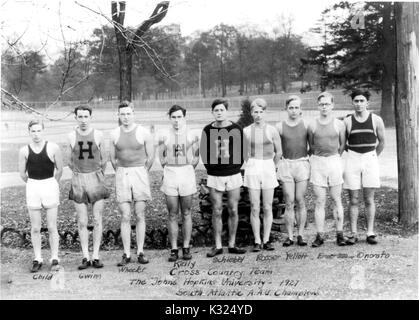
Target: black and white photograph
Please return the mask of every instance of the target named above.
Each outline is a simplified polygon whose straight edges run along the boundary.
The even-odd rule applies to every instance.
[[[150,312],[162,316],[256,315],[255,300],[418,300],[419,118],[419,2],[363,2],[328,0],[167,0],[120,1],[100,0],[0,0],[1,30],[1,146],[0,300],[104,300],[171,301]],[[205,307],[183,307],[189,301],[209,304]]]

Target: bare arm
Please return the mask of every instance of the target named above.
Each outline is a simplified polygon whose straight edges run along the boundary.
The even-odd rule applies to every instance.
[[[274,159],[275,166],[277,167],[280,159],[282,158],[282,154],[281,139],[279,134],[277,130],[272,130],[272,137],[273,141],[274,149],[275,154]]]
[[[199,139],[198,135],[196,135],[195,140],[192,145],[192,153],[193,157],[192,159],[192,163],[191,163],[194,168],[195,169],[199,162],[200,155],[199,150]]]
[[[247,128],[243,129],[243,159],[244,163],[246,163],[250,156],[250,140],[247,133],[249,131],[245,129]]]
[[[116,144],[115,138],[113,132],[111,133],[110,150],[110,160],[113,168],[116,172],[117,159],[116,161],[116,153],[115,142]]]
[[[97,138],[99,138],[98,145],[100,153],[101,162],[100,166],[101,166],[103,172],[105,171],[107,162],[108,160],[108,155],[107,155],[104,141],[103,134],[102,134]]]
[[[18,164],[19,172],[20,176],[24,182],[27,182],[28,178],[26,167],[27,163],[27,158],[28,148],[29,147],[25,146],[21,148],[19,152]]]
[[[59,183],[59,181],[61,178],[63,171],[63,159],[61,150],[58,145],[54,145],[54,161],[55,167],[56,169],[55,178]]]
[[[342,121],[340,121],[339,124],[339,147],[338,151],[341,156],[343,152],[344,152],[346,144],[346,127]]]
[[[309,152],[308,150],[309,155],[312,155],[314,152],[313,148],[314,144],[314,136],[313,131],[312,124],[310,123],[307,128],[308,142],[309,148]]]
[[[154,141],[153,136],[150,134],[148,134],[146,138],[144,143],[145,145],[145,151],[147,158],[145,165],[146,170],[150,170],[153,164],[155,156]]]
[[[163,168],[166,166],[167,162],[167,147],[164,142],[163,137],[159,137],[158,142],[158,147],[159,159],[161,164]]]
[[[378,146],[377,144],[376,151],[377,155],[380,155],[384,148],[385,144],[385,128],[384,123],[382,119],[377,117],[376,127],[376,131],[378,142]]]

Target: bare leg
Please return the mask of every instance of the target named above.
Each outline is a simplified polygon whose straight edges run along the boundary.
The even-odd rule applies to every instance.
[[[307,188],[308,181],[306,179],[305,181],[301,181],[296,183],[295,188],[295,198],[297,206],[298,224],[298,235],[299,235],[303,236],[306,222],[307,218],[307,213],[305,203],[305,195]]]
[[[294,209],[295,191],[295,186],[294,182],[283,182],[282,188],[283,190],[285,203],[286,207],[285,212],[285,221],[286,229],[288,234],[288,238],[292,240],[293,238],[294,219],[295,215]]]
[[[212,223],[214,236],[215,246],[218,249],[222,248],[221,236],[222,230],[222,208],[223,210],[222,197],[223,193],[213,188],[209,188],[210,190],[210,198],[212,205]]]
[[[263,224],[263,243],[265,243],[269,242],[270,235],[271,231],[273,218],[272,206],[274,190],[273,188],[271,189],[262,189],[263,201],[263,209],[264,213]]]
[[[35,258],[33,259],[39,261],[37,262],[42,262],[41,245],[41,236],[40,232],[41,228],[41,209],[28,209],[29,215],[30,215],[31,227],[31,240],[34,251]]]
[[[351,233],[356,235],[357,231],[357,224],[359,212],[359,190],[348,190],[349,197],[350,203],[349,209],[350,225]]]
[[[260,189],[256,189],[248,188],[249,196],[251,205],[251,209],[250,220],[256,244],[261,244],[260,231]]]
[[[46,210],[47,216],[47,225],[49,236],[49,241],[51,252],[51,260],[55,260],[53,259],[59,260],[58,258],[59,242],[59,237],[57,227],[57,215],[58,207],[54,207],[56,208],[50,208]]]
[[[324,233],[325,214],[326,192],[326,187],[316,186],[318,185],[313,185],[313,189],[315,197],[315,219],[316,229],[317,233]]]
[[[240,197],[240,188],[239,188],[232,190],[228,191],[228,209],[229,215],[228,219],[229,235],[228,247],[232,248],[235,247],[236,240],[236,236],[238,224],[238,204]]]
[[[344,215],[341,196],[342,188],[342,184],[334,186],[330,186],[330,194],[333,204],[335,208],[334,212],[336,216],[335,218],[336,224],[336,228],[338,232],[343,232],[343,229]]]
[[[124,250],[124,255],[125,253],[127,258],[131,257],[130,256],[131,236],[131,226],[130,222],[131,218],[131,203],[129,202],[124,202],[119,204],[119,206],[121,213],[122,217],[121,218],[121,236],[123,244]]]
[[[139,201],[135,202],[135,211],[137,219],[136,226],[137,249],[137,254],[142,253],[143,251],[144,242],[145,238],[145,232],[146,228],[145,215],[146,202],[144,201]]]
[[[367,215],[367,236],[374,235],[374,222],[376,209],[374,199],[375,189],[373,188],[364,188],[363,193],[364,197],[365,207]]]
[[[94,224],[93,235],[93,252],[92,259],[99,259],[99,252],[102,238],[103,226],[102,220],[102,216],[104,205],[104,201],[103,199],[95,202],[92,209],[93,213]]]
[[[183,248],[189,248],[191,238],[192,230],[192,218],[191,213],[192,199],[192,195],[188,196],[180,197],[181,210],[183,219],[182,229],[183,237]]]
[[[88,229],[87,231],[88,220],[87,205],[83,203],[74,203],[78,217],[78,229],[81,248],[82,250],[83,257],[90,261],[89,257],[88,238],[89,238]]]
[[[172,250],[173,249],[177,249],[178,229],[178,219],[177,219],[179,208],[179,203],[178,196],[171,196],[165,195],[166,199],[166,202],[168,210],[169,217],[168,218],[168,224],[169,238]]]

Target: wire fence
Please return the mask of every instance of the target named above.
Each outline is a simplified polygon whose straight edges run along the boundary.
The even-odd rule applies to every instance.
[[[175,104],[181,105],[188,109],[208,109],[215,97],[207,97],[205,98],[167,99],[165,100],[133,100],[134,107],[139,110],[166,110],[171,106]],[[296,94],[302,98],[303,109],[317,109],[317,97],[320,91],[312,91],[302,94],[298,92],[292,93],[273,94],[265,95],[253,95],[248,97],[251,99],[258,97],[262,98],[266,100],[270,109],[280,109],[284,107],[286,98],[292,94]],[[335,108],[343,110],[352,108],[351,104],[351,100],[349,96],[344,94],[342,90],[333,90],[328,92],[333,94],[334,98]],[[89,103],[94,109],[116,110],[119,104],[119,100],[94,100]],[[86,101],[60,101],[54,108],[54,110],[61,109],[70,110],[76,107],[77,105],[86,103]],[[25,101],[26,104],[40,111],[45,110],[51,105],[52,101]],[[241,108],[241,101],[247,97],[243,96],[236,96],[234,97],[227,97],[228,102],[231,109],[236,110]],[[380,108],[381,98],[380,94],[372,93],[370,101],[370,108],[375,110]]]

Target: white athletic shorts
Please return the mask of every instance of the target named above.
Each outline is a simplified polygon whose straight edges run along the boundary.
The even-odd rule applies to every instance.
[[[341,158],[339,154],[327,157],[311,155],[310,160],[311,171],[310,176],[310,182],[315,185],[323,187],[334,186],[339,185],[343,183],[343,167]]]
[[[131,202],[151,200],[151,193],[150,189],[149,176],[147,170],[143,167],[118,167],[116,171],[115,177],[116,193],[116,198],[118,203],[127,202]]]
[[[243,185],[243,179],[241,173],[238,173],[233,175],[227,176],[216,176],[208,175],[207,182],[207,187],[210,187],[215,189],[220,192],[229,191],[239,188]]]
[[[279,185],[277,179],[276,174],[276,170],[275,165],[273,159],[265,159],[267,160],[250,158],[247,162],[245,166],[244,182],[244,186],[253,189],[273,189]]]
[[[283,159],[279,162],[277,174],[277,178],[283,182],[295,182],[295,183],[303,181],[309,180],[310,176],[310,164],[308,158],[301,158],[293,160],[289,159]]]
[[[27,208],[36,210],[42,208],[48,209],[58,207],[59,203],[59,185],[57,181],[53,176],[51,178],[39,180],[29,178],[26,184],[26,194]]]
[[[349,149],[344,158],[344,181],[343,188],[351,190],[360,190],[361,187],[366,188],[380,188],[380,176],[378,158],[375,150],[367,153],[357,153]]]
[[[175,166],[165,165],[163,172],[163,182],[160,190],[165,194],[169,196],[187,196],[192,195],[197,192],[196,183],[195,171],[192,165],[179,166]]]

